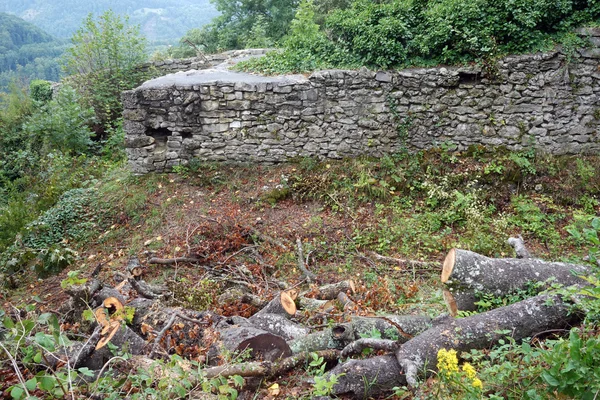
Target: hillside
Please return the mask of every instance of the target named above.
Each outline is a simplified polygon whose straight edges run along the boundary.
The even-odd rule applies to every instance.
[[[87,0],[4,0],[0,6],[0,11],[14,14],[40,27],[54,36],[61,38],[68,38],[79,28],[83,19],[90,13],[97,15],[109,9],[119,14],[128,14],[131,18],[130,22],[141,26],[142,33],[150,40],[175,40],[184,35],[186,31],[192,28],[197,28],[207,23],[218,14],[213,5],[207,0],[168,0],[164,1],[154,0],[147,1],[131,0],[120,1],[114,0],[101,0],[97,1]]]
[[[33,78],[57,81],[60,75],[60,69],[57,59],[64,51],[65,43],[60,41],[36,26],[16,16],[0,12],[0,90],[5,89],[10,81],[14,79],[29,79]]]

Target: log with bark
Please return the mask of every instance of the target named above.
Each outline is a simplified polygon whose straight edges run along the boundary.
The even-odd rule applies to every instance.
[[[508,258],[489,258],[470,251],[458,249],[452,249],[444,260],[441,280],[445,287],[444,297],[452,315],[456,315],[458,310],[471,311],[476,310],[477,295],[482,293],[497,296],[505,296],[527,288],[533,282],[547,282],[556,283],[566,286],[577,284],[585,284],[585,281],[576,275],[589,273],[587,266],[557,262],[548,262],[537,259],[527,258],[514,259]]]
[[[214,344],[209,352],[209,363],[215,363],[215,355],[222,355],[225,349],[228,354],[238,355],[242,353],[248,352],[250,358],[254,360],[258,359],[271,361],[290,356],[292,353],[289,346],[283,338],[263,330],[248,326],[234,326],[227,329],[221,330],[218,342]]]
[[[488,348],[507,336],[517,341],[552,329],[566,329],[581,321],[581,316],[573,313],[570,307],[559,296],[545,295],[539,295],[520,302],[469,317],[457,319],[451,319],[424,332],[403,344],[395,355],[403,371],[410,386],[417,386],[419,375],[424,376],[425,368],[435,370],[437,354],[440,349],[453,349],[459,352]]]
[[[258,313],[249,318],[249,322],[255,327],[282,337],[284,340],[288,341],[308,335],[311,331],[307,328],[298,324],[279,314]]]

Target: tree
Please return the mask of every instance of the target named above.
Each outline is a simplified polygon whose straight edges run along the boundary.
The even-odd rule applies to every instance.
[[[91,14],[85,19],[83,25],[71,38],[72,46],[68,49],[64,58],[64,71],[71,76],[69,79],[79,92],[86,103],[94,109],[99,125],[97,131],[101,134],[114,125],[121,113],[122,107],[120,97],[122,91],[130,89],[138,85],[148,77],[146,73],[139,71],[136,67],[147,59],[145,38],[140,35],[139,27],[129,25],[127,17],[121,17],[110,10],[105,12],[95,20]]]

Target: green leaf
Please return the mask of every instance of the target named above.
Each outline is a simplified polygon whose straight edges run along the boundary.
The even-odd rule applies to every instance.
[[[56,379],[52,376],[44,376],[39,378],[38,377],[39,383],[39,388],[42,390],[47,391],[49,392],[53,390],[56,385]]]
[[[541,376],[549,385],[556,387],[560,386],[560,381],[558,380],[547,371],[544,371]]]
[[[13,321],[7,315],[3,320],[3,324],[5,328],[9,329],[9,330],[14,328],[15,326]]]
[[[25,393],[23,389],[19,386],[14,386],[11,391],[11,397],[14,399],[21,399],[24,395]]]
[[[40,363],[42,359],[42,355],[41,351],[38,351],[33,358],[33,360],[34,362],[39,364]]]
[[[242,388],[244,384],[244,378],[238,375],[234,375],[232,378],[235,386]]]
[[[27,389],[30,392],[35,390],[37,386],[37,379],[38,378],[34,377],[25,382],[25,386]]]
[[[81,367],[83,368],[79,368],[78,371],[85,376],[89,377],[93,377],[94,375],[94,374],[90,369],[86,367]]]

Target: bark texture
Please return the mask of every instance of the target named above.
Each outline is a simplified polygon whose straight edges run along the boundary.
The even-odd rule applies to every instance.
[[[459,352],[487,348],[495,344],[504,337],[509,336],[517,341],[551,329],[567,328],[580,321],[579,315],[571,314],[568,306],[557,296],[539,295],[508,306],[503,307],[469,317],[458,319],[451,319],[426,331],[407,342],[403,344],[396,354],[397,359],[405,374],[409,385],[416,386],[418,381],[418,375],[423,373],[425,369],[435,369],[437,354],[440,349],[453,349]]]
[[[444,262],[441,279],[448,291],[452,294],[458,310],[472,311],[476,309],[476,292],[487,293],[498,296],[507,295],[526,288],[532,282],[544,282],[548,280],[567,286],[575,284],[584,284],[585,281],[575,275],[589,272],[586,266],[556,262],[548,262],[537,259],[491,258],[466,250],[452,249],[448,254]]]

